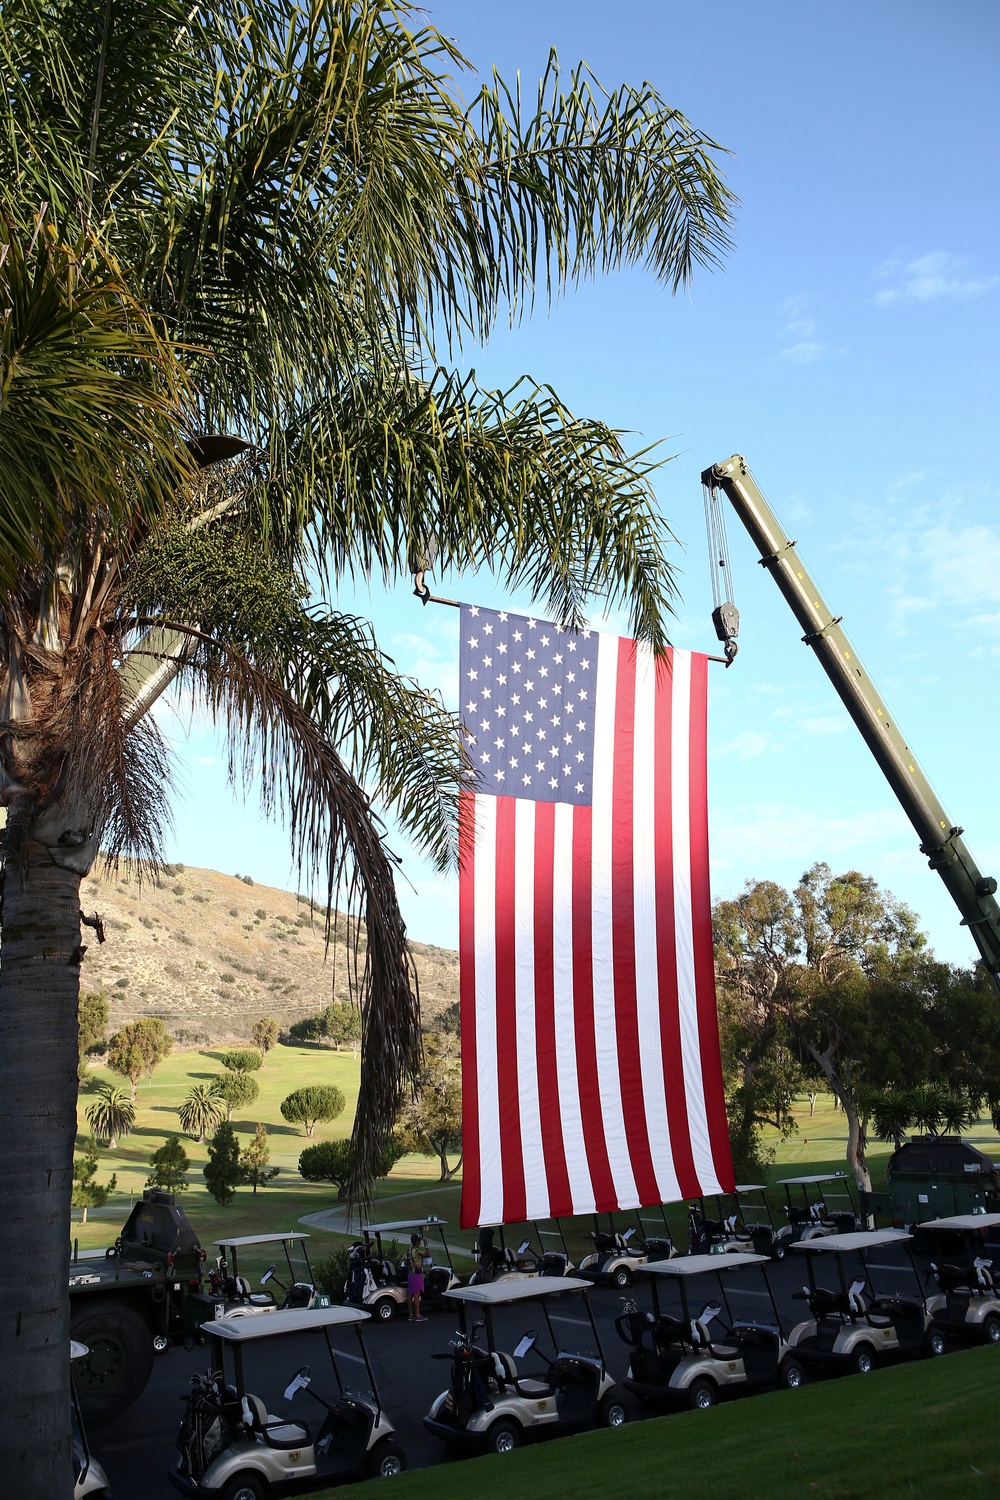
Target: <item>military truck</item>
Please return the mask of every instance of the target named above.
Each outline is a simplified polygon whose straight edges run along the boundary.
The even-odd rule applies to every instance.
[[[74,1378],[85,1420],[97,1422],[114,1417],[134,1402],[148,1383],[154,1356],[197,1335],[202,1324],[225,1313],[224,1301],[212,1292],[206,1273],[206,1253],[172,1193],[148,1188],[134,1206],[115,1243],[100,1256],[72,1254],[69,1282],[72,1338],[87,1346],[89,1355],[74,1362]]]
[[[1000,1211],[1000,1168],[984,1153],[955,1134],[919,1136],[903,1144],[889,1158],[886,1165],[887,1190],[860,1193],[862,1216],[877,1214],[889,1220],[895,1227],[912,1228],[927,1220],[947,1216]]]

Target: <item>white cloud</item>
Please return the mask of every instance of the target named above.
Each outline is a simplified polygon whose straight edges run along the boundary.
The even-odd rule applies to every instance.
[[[738,734],[731,740],[723,744],[713,747],[712,755],[726,758],[733,757],[743,760],[759,757],[772,743],[768,736],[753,730],[747,730]]]
[[[876,292],[874,300],[878,306],[888,306],[900,303],[924,303],[944,299],[970,301],[983,296],[1000,286],[1000,275],[972,276],[965,274],[968,264],[966,260],[943,251],[936,251],[905,263],[895,259],[887,261],[874,271],[875,279],[890,283]]]
[[[805,733],[815,736],[829,736],[843,733],[849,725],[846,716],[835,716],[831,715],[806,718],[802,721],[801,728]]]
[[[886,853],[913,835],[902,811],[894,808],[872,809],[842,817],[821,816],[807,808],[777,803],[764,803],[751,807],[717,809],[711,821],[712,863],[758,875],[781,863],[800,864],[803,869],[817,858],[833,862],[871,860],[873,852]]]
[[[800,341],[780,351],[781,357],[789,359],[796,363],[813,363],[824,358],[828,351],[826,345],[818,342]]]

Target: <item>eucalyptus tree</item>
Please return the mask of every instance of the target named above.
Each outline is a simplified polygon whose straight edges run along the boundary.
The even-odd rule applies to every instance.
[[[646,454],[632,454],[604,423],[574,416],[549,388],[522,382],[507,392],[484,390],[454,367],[462,346],[594,273],[640,263],[672,291],[725,252],[731,201],[716,165],[717,147],[646,85],[605,93],[582,67],[566,77],[553,57],[530,97],[492,77],[464,103],[454,80],[467,66],[455,46],[402,6],[359,0],[132,0],[5,0],[0,16],[4,100],[0,145],[0,391],[0,797],[7,810],[0,985],[0,1161],[11,1265],[25,1268],[0,1317],[0,1402],[10,1482],[37,1496],[68,1493],[54,1450],[67,1446],[67,1313],[49,1294],[66,1276],[81,932],[78,884],[98,854],[155,861],[169,804],[168,757],[148,709],[170,683],[217,718],[229,738],[234,781],[260,773],[265,811],[283,816],[302,872],[366,918],[366,959],[357,978],[365,1031],[351,1193],[361,1194],[420,1054],[415,983],[393,885],[394,864],[365,787],[442,866],[453,859],[459,759],[455,727],[439,701],[397,673],[366,624],[321,602],[344,577],[485,566],[577,624],[592,597],[625,604],[640,638],[664,646],[673,584]]]

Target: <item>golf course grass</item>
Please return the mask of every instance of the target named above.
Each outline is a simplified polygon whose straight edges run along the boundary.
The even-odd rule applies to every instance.
[[[1000,1350],[980,1347],[938,1359],[739,1400],[702,1412],[681,1413],[608,1431],[535,1443],[513,1454],[460,1461],[405,1475],[391,1481],[394,1500],[430,1490],[436,1500],[466,1500],[472,1494],[499,1495],[505,1500],[641,1500],[673,1495],[682,1500],[762,1500],[766,1497],[808,1497],[822,1500],[887,1500],[891,1497],[995,1496],[1000,1479]],[[350,1491],[359,1498],[384,1493],[385,1480],[375,1480]],[[317,1500],[332,1500],[342,1489],[322,1491]]]

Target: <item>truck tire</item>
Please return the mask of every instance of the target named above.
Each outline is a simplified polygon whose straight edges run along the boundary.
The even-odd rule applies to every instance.
[[[74,1362],[73,1376],[85,1421],[97,1423],[111,1419],[127,1409],[142,1393],[150,1377],[154,1356],[152,1335],[141,1315],[125,1302],[93,1302],[77,1311],[71,1319],[71,1337],[85,1344],[90,1352],[86,1359]]]

